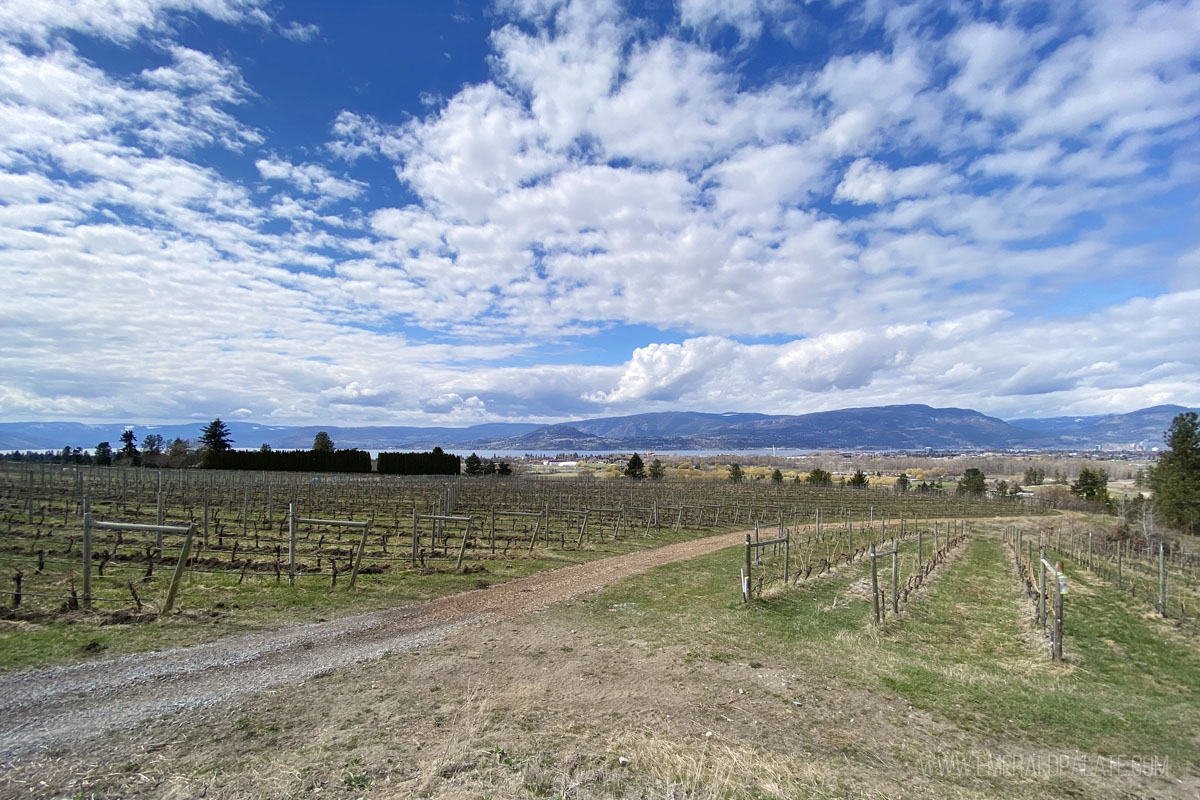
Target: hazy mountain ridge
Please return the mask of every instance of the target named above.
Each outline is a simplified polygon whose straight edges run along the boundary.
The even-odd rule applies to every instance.
[[[1155,406],[1124,414],[1003,420],[973,410],[910,404],[844,409],[800,415],[772,415],[744,413],[660,412],[543,425],[532,423],[487,423],[463,428],[396,426],[285,426],[233,421],[228,423],[236,448],[256,448],[265,442],[276,449],[307,449],[318,431],[327,431],[338,447],[370,449],[427,449],[437,446],[454,449],[556,451],[583,450],[689,450],[785,448],[802,449],[924,449],[1082,448],[1103,445],[1146,443],[1155,447],[1174,417],[1188,408],[1172,405]],[[92,448],[102,440],[117,446],[125,425],[64,422],[0,422],[0,449],[56,450],[66,446]],[[197,439],[206,422],[169,425],[132,425],[139,442],[152,432],[169,441],[175,438]]]

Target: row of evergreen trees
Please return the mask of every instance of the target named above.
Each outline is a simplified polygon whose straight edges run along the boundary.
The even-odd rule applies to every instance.
[[[430,452],[380,452],[376,463],[377,471],[381,474],[410,475],[459,475],[461,470],[461,458],[457,455],[446,453],[440,447],[436,447]]]
[[[369,473],[372,469],[370,452],[356,449],[343,449],[331,451],[303,450],[278,451],[274,450],[240,451],[231,449],[207,460],[205,466],[218,469],[268,471]]]

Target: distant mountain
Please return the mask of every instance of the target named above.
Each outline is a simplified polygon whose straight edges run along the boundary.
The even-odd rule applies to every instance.
[[[513,450],[698,449],[752,449],[773,447],[808,449],[842,449],[1001,448],[1018,446],[1031,435],[997,419],[968,409],[936,409],[922,405],[897,405],[891,406],[847,409],[803,415],[701,414],[690,412],[669,412],[587,420],[535,430],[515,436],[479,443],[483,447]]]
[[[227,421],[235,448],[256,448],[265,443],[276,449],[310,449],[317,431],[325,430],[339,448],[385,449],[448,447],[467,441],[516,435],[543,427],[534,423],[488,423],[463,428],[382,426],[372,427],[305,426],[283,426],[233,421]],[[60,450],[65,446],[92,448],[101,441],[109,441],[115,448],[125,429],[131,426],[140,443],[148,433],[160,435],[169,442],[175,438],[198,439],[208,422],[165,425],[86,424],[70,422],[0,422],[0,449],[43,450]]]
[[[1016,419],[1008,421],[1011,425],[1041,434],[1062,446],[1093,446],[1099,444],[1146,443],[1151,446],[1163,444],[1163,435],[1176,415],[1192,409],[1176,405],[1160,405],[1122,414],[1036,419]]]
[[[847,409],[799,415],[770,415],[751,413],[662,412],[590,419],[550,425],[527,423],[489,423],[462,428],[386,426],[360,427],[316,426],[280,426],[228,421],[235,447],[256,448],[265,442],[277,449],[307,449],[318,431],[325,430],[339,447],[370,449],[428,449],[436,446],[463,451],[509,450],[547,452],[575,451],[716,450],[759,449],[774,447],[797,449],[994,449],[1017,448],[1080,449],[1104,445],[1158,444],[1174,416],[1189,409],[1172,405],[1156,406],[1124,414],[1003,420],[971,410],[911,404]],[[103,440],[116,446],[126,426],[55,422],[0,423],[0,449],[57,450],[66,445],[90,449]],[[206,423],[132,427],[140,443],[150,432],[171,439],[198,439]]]

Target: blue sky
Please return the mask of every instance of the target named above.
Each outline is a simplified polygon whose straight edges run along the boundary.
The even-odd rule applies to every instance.
[[[278,423],[465,425],[492,420],[547,421],[668,409],[794,413],[895,402],[970,407],[1003,417],[1104,413],[1163,403],[1200,404],[1200,219],[1200,10],[1196,2],[793,2],[785,0],[406,2],[267,2],[263,0],[97,0],[84,4],[29,0],[0,8],[0,419],[151,422],[222,418]]]

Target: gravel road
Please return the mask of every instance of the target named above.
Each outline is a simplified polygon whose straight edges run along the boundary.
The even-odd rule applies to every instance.
[[[73,746],[110,730],[128,729],[149,718],[208,707],[273,687],[296,683],[346,666],[440,641],[466,627],[535,612],[658,565],[693,558],[744,541],[744,531],[699,539],[554,570],[487,588],[393,609],[360,614],[321,623],[295,625],[276,630],[235,636],[196,646],[0,676],[0,762],[10,765],[53,749]]]

